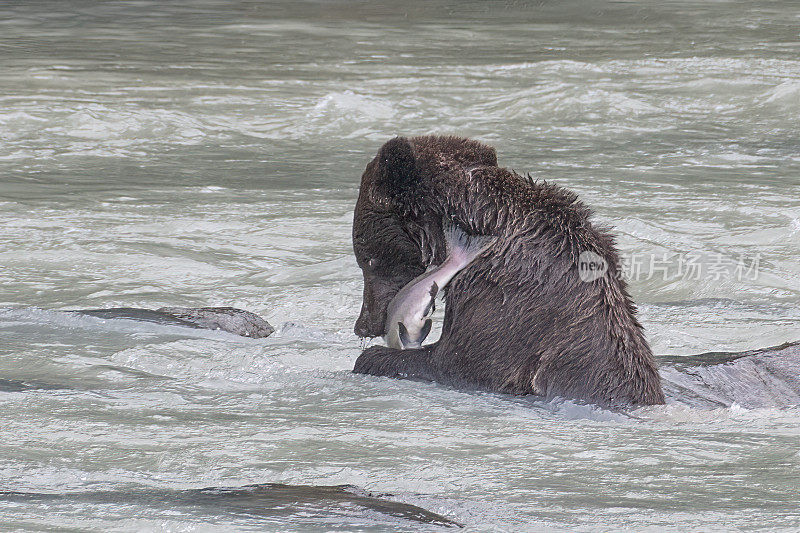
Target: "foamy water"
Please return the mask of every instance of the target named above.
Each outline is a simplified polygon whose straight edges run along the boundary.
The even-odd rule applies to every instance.
[[[438,526],[355,504],[276,508],[264,500],[226,497],[193,506],[191,489],[273,483],[310,486],[349,485],[442,515],[474,531],[542,531],[798,529],[797,493],[800,488],[800,411],[794,359],[788,357],[774,376],[751,360],[693,368],[665,359],[662,373],[670,395],[668,405],[618,413],[563,400],[547,402],[350,374],[362,345],[351,331],[361,303],[361,278],[351,252],[350,229],[360,173],[382,143],[395,134],[447,133],[474,137],[496,146],[501,164],[574,189],[616,233],[653,351],[665,357],[760,348],[800,339],[800,71],[797,10],[793,3],[561,3],[533,8],[477,2],[423,2],[390,9],[369,3],[193,3],[185,6],[144,1],[135,3],[40,3],[0,7],[0,419],[0,522],[2,529],[183,530],[428,530]],[[253,340],[218,332],[70,315],[71,308],[233,305],[262,315],[278,328],[272,338]]]

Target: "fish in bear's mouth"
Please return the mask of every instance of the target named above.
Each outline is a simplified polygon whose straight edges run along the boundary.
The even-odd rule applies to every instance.
[[[447,223],[443,226],[448,255],[442,264],[425,272],[404,286],[389,303],[383,337],[388,346],[397,349],[419,348],[432,329],[431,315],[435,309],[435,298],[457,273],[470,264],[474,259],[495,242],[496,238],[488,236],[469,236],[463,230],[453,223]]]

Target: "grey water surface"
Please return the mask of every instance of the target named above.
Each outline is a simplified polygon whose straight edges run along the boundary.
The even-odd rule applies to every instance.
[[[800,529],[800,356],[796,344],[768,354],[723,355],[800,341],[800,9],[795,1],[587,2],[233,2],[79,1],[0,2],[0,530],[127,531],[426,531],[463,525],[467,531],[703,531]],[[362,344],[351,331],[361,303],[360,273],[351,254],[350,227],[360,174],[381,144],[395,134],[458,133],[495,145],[501,164],[575,190],[615,232],[648,337],[661,360],[668,405],[615,412],[559,399],[547,402],[350,374]],[[162,323],[76,315],[66,309],[234,306],[262,316],[278,329],[264,340]]]

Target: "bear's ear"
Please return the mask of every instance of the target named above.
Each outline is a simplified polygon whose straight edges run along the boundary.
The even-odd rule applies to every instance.
[[[419,178],[419,173],[417,167],[417,159],[412,145],[406,137],[396,137],[383,145],[379,151],[377,158],[377,173],[375,185],[382,195],[391,199],[395,199],[404,192],[415,186]]]

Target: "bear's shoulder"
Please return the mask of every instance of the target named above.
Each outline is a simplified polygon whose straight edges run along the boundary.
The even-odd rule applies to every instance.
[[[459,172],[452,172],[439,175],[436,188],[440,191],[463,191],[467,194],[477,196],[470,201],[483,206],[484,210],[496,211],[500,217],[507,221],[507,225],[515,229],[520,229],[529,223],[539,223],[543,221],[563,227],[575,228],[589,226],[593,211],[581,201],[576,193],[552,182],[534,179],[529,175],[522,175],[510,169],[494,166],[479,166]]]
[[[362,184],[376,205],[385,205],[408,218],[418,218],[422,216],[450,216],[472,232],[481,234],[518,233],[533,229],[543,230],[569,238],[590,229],[591,210],[579,200],[576,193],[552,183],[535,180],[499,166],[495,150],[481,142],[461,137],[447,136],[420,136],[408,138],[397,137],[384,144],[362,180]]]
[[[421,174],[431,176],[462,169],[482,166],[497,167],[497,155],[495,149],[478,141],[466,138],[454,136],[418,136],[409,139],[414,148],[418,168]]]

